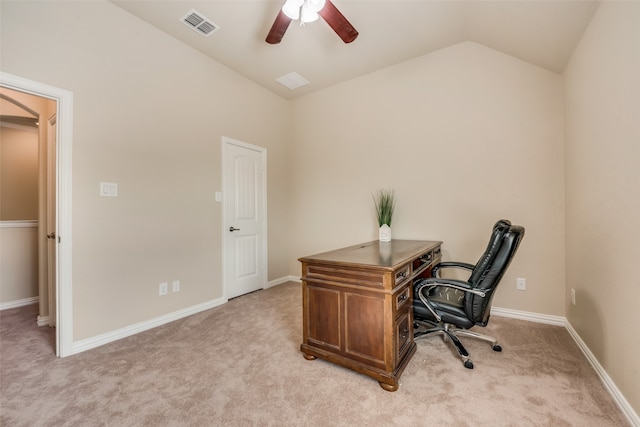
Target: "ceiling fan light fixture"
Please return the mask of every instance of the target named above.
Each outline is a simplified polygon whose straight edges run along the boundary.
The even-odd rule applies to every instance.
[[[301,19],[302,24],[316,21],[319,17],[318,12],[325,6],[326,0],[287,0],[282,8],[282,12],[288,17],[293,20]]]
[[[306,0],[305,2],[308,8],[315,11],[316,12],[318,12],[323,9],[324,5],[325,7],[326,0]]]
[[[282,8],[282,12],[288,17],[293,20],[299,19],[300,15],[300,10],[305,0],[287,0]]]
[[[301,10],[301,14],[300,18],[302,23],[306,23],[315,22],[319,17],[318,13],[314,10],[310,8],[303,6]]]
[[[350,43],[356,39],[358,35],[357,31],[347,19],[336,7],[330,0],[286,0],[275,19],[265,40],[268,44],[277,44],[281,42],[284,35],[292,20],[301,19],[301,25],[307,22],[311,22],[317,20],[320,15],[324,20],[342,40],[345,43]]]

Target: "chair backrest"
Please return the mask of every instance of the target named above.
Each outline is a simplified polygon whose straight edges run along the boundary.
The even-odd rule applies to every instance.
[[[525,231],[522,226],[514,225],[510,225],[507,230],[503,233],[502,238],[491,247],[491,253],[487,258],[489,259],[480,277],[478,277],[476,282],[472,284],[474,288],[485,291],[486,297],[481,297],[476,295],[468,294],[465,299],[465,311],[468,317],[478,325],[485,326],[489,319],[491,304],[496,289],[500,281],[511,262],[524,235]]]
[[[497,250],[502,243],[503,237],[511,225],[510,221],[505,219],[501,219],[494,224],[490,240],[484,252],[477,262],[468,280],[468,282],[474,285],[482,278],[486,270],[492,262],[498,251]]]

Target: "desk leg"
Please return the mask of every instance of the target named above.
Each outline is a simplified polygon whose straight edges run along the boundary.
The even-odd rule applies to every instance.
[[[315,356],[304,353],[303,355],[305,359],[310,360],[314,360],[318,358]]]
[[[397,391],[399,387],[398,384],[392,385],[387,383],[379,382],[380,386],[385,390],[391,392]]]

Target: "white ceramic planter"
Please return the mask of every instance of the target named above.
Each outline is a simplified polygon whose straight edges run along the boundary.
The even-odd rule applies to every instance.
[[[386,224],[383,224],[379,229],[379,241],[382,242],[387,242],[391,241],[391,231],[390,227]]]

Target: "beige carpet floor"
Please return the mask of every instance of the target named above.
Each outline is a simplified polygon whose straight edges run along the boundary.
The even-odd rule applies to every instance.
[[[237,298],[224,305],[65,359],[53,356],[53,329],[35,326],[37,305],[0,312],[0,426],[421,426],[624,426],[628,423],[565,328],[493,316],[485,331],[498,337],[505,351],[494,353],[488,344],[465,339],[476,367],[468,371],[440,337],[419,338],[417,352],[403,374],[398,392],[385,392],[375,380],[321,360],[306,361],[298,349],[301,342],[301,284],[288,283]]]

